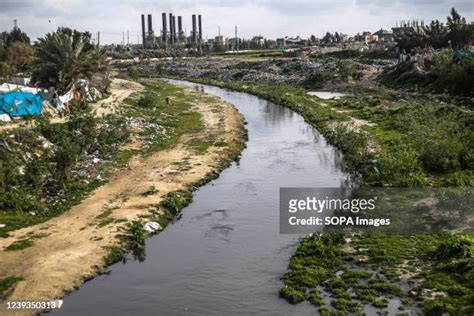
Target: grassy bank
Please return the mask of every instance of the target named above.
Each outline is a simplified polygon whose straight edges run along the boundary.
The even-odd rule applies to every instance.
[[[6,143],[0,152],[0,223],[5,225],[0,229],[0,236],[5,237],[9,231],[43,222],[66,211],[86,197],[92,191],[105,183],[111,172],[125,165],[132,156],[139,154],[145,155],[161,150],[172,147],[183,134],[197,132],[203,128],[200,115],[192,111],[193,99],[184,93],[183,89],[167,83],[147,85],[144,92],[134,94],[126,99],[118,114],[96,117],[87,103],[75,104],[71,106],[72,112],[67,123],[52,123],[46,118],[40,118],[37,126],[32,128],[22,127],[0,133],[0,139]],[[127,143],[134,139],[141,145],[134,149],[125,149]],[[174,106],[166,106],[165,98],[172,98]]]
[[[401,63],[384,71],[379,77],[380,84],[393,88],[415,91],[442,93],[448,93],[454,95],[474,96],[474,91],[472,88],[472,83],[474,79],[474,58],[470,57],[464,58],[457,63],[453,62],[454,51],[449,50],[436,53],[431,57],[432,67],[429,69],[419,66],[412,61]]]
[[[430,185],[439,187],[452,186],[473,186],[474,148],[472,141],[474,137],[472,126],[474,119],[468,106],[441,103],[420,98],[408,101],[400,98],[399,94],[381,89],[377,92],[367,92],[339,100],[324,100],[309,96],[303,88],[286,85],[273,85],[242,82],[225,82],[209,80],[192,80],[230,89],[250,93],[285,106],[302,115],[307,122],[318,129],[329,141],[343,152],[347,168],[359,176],[362,186],[387,186],[396,187],[425,186]],[[355,118],[363,121],[359,128],[351,128],[348,123]]]
[[[197,181],[189,184],[183,189],[170,192],[163,197],[161,202],[145,216],[137,221],[141,225],[128,225],[120,237],[120,242],[116,245],[106,248],[107,253],[104,257],[104,265],[108,266],[124,259],[127,253],[131,250],[134,257],[143,260],[145,255],[143,246],[145,235],[143,231],[143,224],[144,220],[158,222],[163,229],[170,223],[180,218],[182,210],[192,202],[193,192],[207,183],[219,177],[220,172],[228,167],[233,161],[238,161],[247,139],[247,132],[242,125],[237,132],[238,138],[233,142],[225,142],[213,141],[211,136],[205,144],[196,140],[187,143],[199,154],[205,154],[209,147],[213,146],[225,148],[217,163],[216,168]],[[137,95],[133,95],[125,101],[131,106],[131,113],[138,109],[142,113],[144,105],[149,110],[156,111],[159,105],[161,113],[166,113],[165,115],[155,119],[154,124],[165,124],[177,131],[173,135],[163,138],[161,142],[152,142],[149,148],[144,150],[148,155],[151,150],[161,150],[175,145],[181,135],[195,133],[203,129],[202,122],[195,112],[187,112],[196,100],[184,94],[183,88],[161,82],[157,84],[149,84],[146,91]],[[176,106],[181,107],[185,112],[180,113],[180,117],[174,120],[169,117],[177,114],[171,108]],[[159,135],[152,134],[158,132],[154,129],[143,134],[147,139],[155,140]],[[163,107],[167,98],[172,97],[172,107]],[[149,189],[153,191],[154,187]]]

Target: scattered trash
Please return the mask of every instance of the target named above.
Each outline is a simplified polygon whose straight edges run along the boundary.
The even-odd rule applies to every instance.
[[[153,233],[162,230],[162,228],[160,224],[156,222],[151,221],[144,224],[144,226],[145,231],[149,232],[147,233]]]
[[[6,224],[0,224],[0,228],[2,228],[6,227]]]
[[[5,122],[11,122],[11,118],[8,114],[4,113],[2,114],[0,114],[0,121]]]

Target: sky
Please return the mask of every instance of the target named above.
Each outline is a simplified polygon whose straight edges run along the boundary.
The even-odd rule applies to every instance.
[[[381,28],[388,29],[395,26],[396,21],[417,19],[428,22],[435,18],[445,22],[451,7],[455,7],[469,22],[474,20],[474,0],[468,0],[327,0],[227,0],[146,0],[24,0],[0,0],[0,31],[9,30],[13,27],[13,19],[17,20],[18,26],[34,40],[55,29],[59,26],[66,26],[93,33],[101,32],[101,43],[120,43],[128,30],[130,43],[138,43],[141,32],[140,14],[153,14],[153,26],[155,34],[161,29],[161,13],[165,12],[183,16],[183,26],[189,34],[191,27],[191,14],[201,14],[203,21],[203,38],[211,38],[217,35],[219,27],[222,35],[233,38],[235,25],[238,25],[238,36],[246,38],[258,35],[274,39],[278,37],[298,35],[306,39],[313,34],[317,37],[322,37],[326,31],[336,31],[351,35],[365,31],[373,32]]]

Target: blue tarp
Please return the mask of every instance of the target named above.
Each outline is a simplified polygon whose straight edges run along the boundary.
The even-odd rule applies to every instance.
[[[0,113],[6,113],[12,117],[23,116],[33,116],[41,114],[42,104],[42,97],[38,94],[33,94],[20,91],[13,91],[4,94],[0,94]]]

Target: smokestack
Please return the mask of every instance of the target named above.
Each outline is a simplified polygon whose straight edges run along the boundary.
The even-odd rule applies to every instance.
[[[151,35],[153,31],[152,24],[152,15],[150,14],[148,14],[148,31],[149,35]]]
[[[162,41],[165,45],[167,41],[167,28],[166,13],[162,13]]]
[[[178,16],[178,34],[181,35],[182,31],[182,17],[180,16]]]
[[[175,43],[177,42],[176,29],[176,16],[173,15],[172,21],[173,29],[173,39]]]
[[[200,43],[202,40],[202,24],[201,15],[198,15],[198,31],[199,29],[198,37]]]
[[[141,15],[142,29],[142,38],[143,48],[145,48],[145,15],[143,14]]]
[[[197,42],[197,38],[196,21],[196,16],[194,13],[192,16],[192,42],[195,43]]]
[[[173,13],[169,13],[169,19],[170,35],[170,43],[172,44],[174,43],[173,32],[172,14]]]

